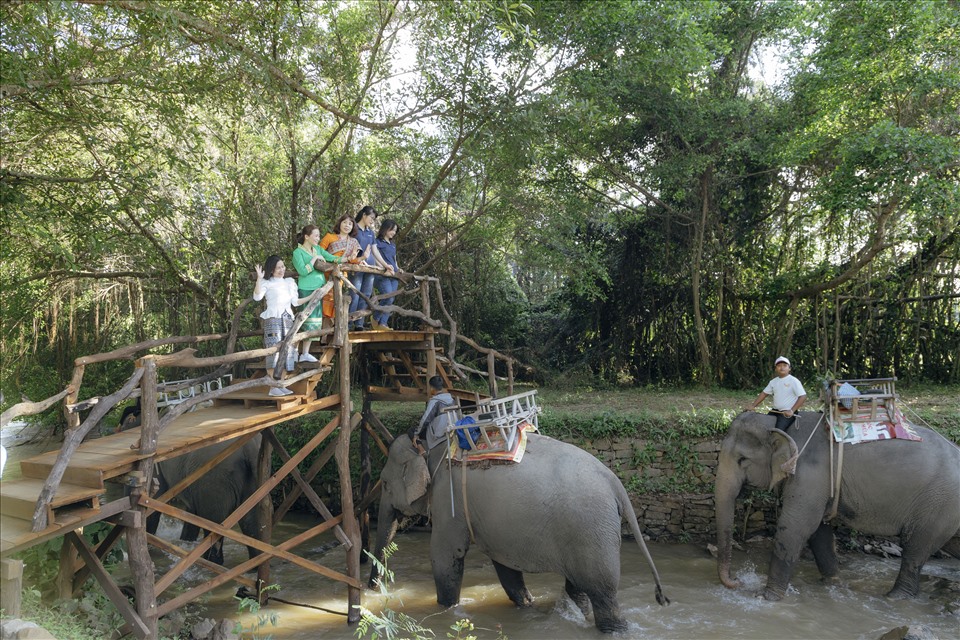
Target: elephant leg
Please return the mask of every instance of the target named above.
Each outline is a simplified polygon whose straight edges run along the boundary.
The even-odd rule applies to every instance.
[[[903,548],[900,569],[893,588],[885,595],[889,598],[900,599],[918,596],[920,589],[920,577],[922,568],[931,555],[940,545],[931,541],[929,537],[925,535],[923,540],[918,539],[921,535],[901,535],[901,543]]]
[[[585,617],[590,615],[592,610],[589,597],[585,592],[577,587],[568,579],[565,582],[565,592],[578,607]]]
[[[224,562],[223,547],[224,540],[221,536],[203,555],[205,559],[216,564],[223,566]],[[209,531],[204,533],[210,535]]]
[[[819,571],[824,578],[833,578],[838,572],[838,560],[836,552],[834,530],[829,524],[822,523],[811,537],[808,543],[813,554]]]
[[[528,607],[533,603],[533,599],[525,584],[522,572],[508,567],[493,560],[493,564],[501,584],[508,597],[519,607]]]
[[[184,523],[181,530],[180,536],[180,540],[195,542],[200,532],[200,527],[190,523]]]
[[[816,502],[807,501],[798,506],[795,496],[790,496],[791,501],[785,493],[784,504],[791,504],[796,510],[791,513],[784,512],[780,518],[769,569],[766,586],[762,594],[765,599],[771,601],[779,601],[785,596],[796,562],[799,558],[802,547],[817,533],[817,546],[822,546],[822,533],[817,532],[822,522],[821,516],[823,507],[818,510]]]
[[[623,632],[628,629],[626,621],[622,616],[619,603],[616,596],[616,588],[611,593],[606,590],[600,591],[588,588],[585,592],[589,598],[593,608],[595,625],[600,631],[606,633]]]
[[[156,535],[158,529],[161,516],[161,512],[154,512],[147,517],[146,526],[147,532],[152,535]]]
[[[468,544],[459,544],[453,538],[467,540],[466,536],[458,536],[435,521],[431,538],[431,561],[435,582],[438,603],[443,606],[452,606],[459,602],[464,569],[464,559],[468,548]]]

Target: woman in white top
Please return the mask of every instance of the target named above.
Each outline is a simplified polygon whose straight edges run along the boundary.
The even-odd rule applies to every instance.
[[[299,298],[296,282],[291,278],[284,278],[285,264],[279,256],[271,255],[267,259],[263,268],[256,266],[257,279],[253,296],[256,301],[266,298],[266,309],[259,315],[263,322],[265,348],[281,343],[292,327],[293,319],[292,307],[305,303],[310,298]],[[286,352],[286,371],[293,371],[295,366],[297,350],[294,345]],[[277,366],[278,354],[273,354],[266,358],[267,375],[273,375],[273,369]],[[274,386],[268,393],[272,396],[283,396],[293,394],[291,390]],[[264,273],[270,274],[270,278],[264,279]]]

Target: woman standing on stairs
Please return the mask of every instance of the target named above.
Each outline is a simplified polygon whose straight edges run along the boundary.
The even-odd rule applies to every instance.
[[[253,297],[257,301],[266,298],[267,308],[259,315],[263,323],[265,347],[271,347],[283,341],[292,327],[293,319],[292,307],[306,302],[310,297],[298,298],[297,286],[293,278],[285,278],[285,264],[279,256],[271,255],[266,259],[263,269],[259,265],[255,266],[257,277]],[[287,372],[294,370],[297,350],[293,347],[287,350],[285,366]],[[273,376],[273,370],[278,366],[278,353],[266,357],[267,376]],[[291,390],[279,387],[273,387],[268,392],[270,396],[283,396],[293,394]],[[264,279],[265,271],[270,277]],[[284,376],[281,371],[280,380]]]
[[[343,259],[335,256],[320,247],[320,229],[314,225],[306,225],[300,233],[299,238],[300,243],[293,251],[293,264],[299,275],[298,286],[300,298],[308,297],[327,283],[323,272],[316,268],[318,264],[325,262],[340,263]],[[323,305],[317,305],[314,310],[303,324],[303,331],[317,330],[322,328],[323,316]],[[316,358],[310,352],[310,346],[313,340],[302,340],[300,362],[317,362]]]
[[[321,249],[328,251],[340,260],[354,264],[360,263],[362,259],[360,246],[356,238],[358,231],[354,221],[351,215],[345,214],[340,217],[334,225],[331,233],[327,233],[320,241],[319,245]],[[323,317],[332,319],[334,315],[334,295],[331,290],[323,299]]]
[[[387,219],[382,222],[375,245],[382,259],[388,266],[385,275],[376,275],[374,282],[375,288],[382,294],[394,294],[399,286],[398,280],[390,276],[403,270],[398,267],[396,246],[393,241],[398,231],[398,224],[393,219]],[[391,330],[388,323],[390,315],[389,311],[376,311],[373,317],[374,330]],[[392,305],[396,297],[392,295],[379,303],[384,306]]]

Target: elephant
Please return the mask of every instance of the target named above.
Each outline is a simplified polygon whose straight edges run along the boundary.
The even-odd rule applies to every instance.
[[[766,585],[761,595],[768,600],[777,601],[784,597],[797,560],[806,542],[824,579],[835,577],[838,569],[833,526],[837,523],[871,535],[899,536],[903,550],[899,573],[888,597],[901,599],[919,594],[919,576],[924,563],[938,548],[960,559],[960,448],[930,428],[914,427],[923,441],[893,440],[844,445],[838,511],[834,522],[826,522],[834,506],[830,488],[831,436],[822,413],[803,412],[788,434],[775,429],[776,417],[747,411],[735,417],[721,446],[715,484],[715,499],[719,579],[728,589],[739,586],[730,576],[731,550],[735,501],[744,484],[770,490],[782,484],[782,501]],[[784,463],[798,455],[795,473],[788,475]],[[834,467],[839,456],[834,451]]]
[[[208,472],[178,494],[174,499],[185,511],[214,522],[221,523],[257,490],[257,470],[261,438],[258,434]],[[161,495],[191,474],[232,444],[228,441],[214,444],[159,463],[156,467],[156,477],[159,483],[157,495]],[[253,508],[240,521],[241,532],[250,537],[258,538],[261,527],[259,508]],[[119,430],[140,427],[139,398],[137,404],[121,416]],[[223,565],[223,538],[204,553],[204,558],[217,564]],[[200,532],[200,528],[190,523],[184,523],[180,535],[181,540],[195,541]],[[147,519],[147,531],[155,535],[159,525],[160,513],[153,513]],[[248,546],[248,552],[251,558],[260,553],[253,548]]]
[[[185,511],[214,522],[221,523],[241,504],[257,491],[257,466],[262,436],[258,434],[204,475],[177,495],[175,499]],[[229,441],[214,444],[162,462],[157,465],[160,495],[205,464],[233,443]],[[241,531],[249,537],[258,538],[261,527],[258,508],[254,507],[239,522]],[[223,565],[222,537],[203,555],[207,560]],[[185,522],[180,537],[184,540],[196,540],[200,528]],[[158,518],[148,521],[148,531],[155,534],[158,522]],[[247,547],[250,558],[260,553],[252,547]]]
[[[534,601],[524,582],[523,572],[555,572],[565,577],[565,591],[587,616],[592,606],[596,628],[606,633],[627,629],[617,598],[620,570],[621,519],[625,517],[651,568],[656,586],[656,600],[662,605],[670,602],[663,594],[658,572],[648,551],[628,495],[617,477],[595,457],[572,445],[537,434],[529,434],[521,463],[469,464],[465,470],[444,462],[445,446],[436,445],[425,459],[414,447],[408,434],[399,436],[392,443],[381,475],[382,489],[374,557],[383,561],[383,549],[395,536],[399,515],[431,515],[432,525],[430,553],[438,604],[449,607],[459,602],[466,554],[472,541],[491,559],[504,592],[519,607],[529,606]],[[374,588],[378,577],[377,563],[373,563],[369,587]]]

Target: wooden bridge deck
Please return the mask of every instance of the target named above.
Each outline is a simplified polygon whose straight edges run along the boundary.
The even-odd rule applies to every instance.
[[[95,522],[99,507],[97,499],[105,490],[104,482],[130,472],[142,457],[138,452],[139,428],[83,442],[73,456],[51,506],[55,517],[51,526],[40,532],[31,532],[31,522],[35,505],[44,481],[57,460],[58,449],[20,461],[23,478],[0,483],[0,514],[2,525],[0,553],[5,556],[76,527],[78,521]],[[327,409],[338,404],[339,396],[330,396],[319,400],[307,401],[285,409],[263,405],[257,406],[229,405],[199,409],[179,417],[163,431],[158,441],[155,459],[160,461],[179,456],[191,451],[228,440],[320,410]],[[275,400],[264,391],[260,394],[265,402]],[[282,401],[298,396],[285,396]]]

